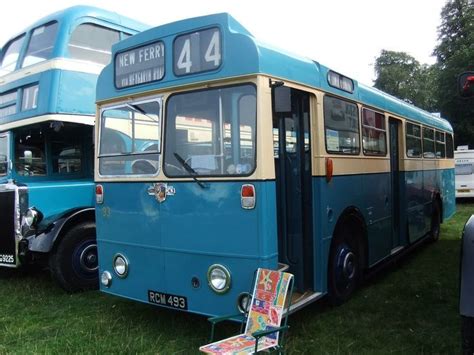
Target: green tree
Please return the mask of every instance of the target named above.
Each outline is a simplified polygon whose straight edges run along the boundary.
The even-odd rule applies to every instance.
[[[437,110],[437,97],[434,93],[436,86],[438,73],[437,68],[424,64],[422,65],[413,57],[404,52],[382,50],[380,56],[376,58],[375,66],[376,78],[374,85],[377,88],[410,103],[429,111],[433,111]]]
[[[469,144],[474,149],[474,100],[463,99],[459,97],[457,89],[457,81],[459,74],[465,71],[474,70],[474,2],[467,0],[449,0],[441,11],[441,24],[438,30],[439,38],[439,43],[433,51],[437,58],[437,66],[439,71],[438,80],[438,101],[442,115],[448,119],[453,125],[455,132],[455,137],[456,145]]]

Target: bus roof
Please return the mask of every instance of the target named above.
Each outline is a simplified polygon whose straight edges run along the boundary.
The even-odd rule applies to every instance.
[[[71,22],[81,17],[91,17],[103,20],[112,24],[120,25],[133,31],[133,32],[146,30],[150,27],[142,23],[110,11],[90,6],[76,5],[56,12],[48,15],[40,19],[14,36],[10,37],[7,43],[21,34],[29,31],[37,27],[52,21],[54,20],[58,21]]]
[[[163,40],[167,57],[165,61],[165,73],[163,79],[156,82],[120,89],[115,88],[114,71],[114,59],[102,72],[99,78],[97,89],[97,100],[101,101],[163,88],[231,77],[256,74],[265,74],[273,77],[298,83],[357,101],[369,106],[383,110],[396,115],[452,132],[452,128],[449,122],[379,90],[359,83],[353,79],[354,87],[353,92],[347,92],[330,86],[327,80],[330,69],[311,59],[281,50],[258,40],[246,29],[230,15],[226,13],[222,13],[182,20],[147,30],[114,45],[113,50],[113,59],[117,53],[158,40]],[[173,72],[172,54],[173,42],[178,35],[216,26],[222,30],[222,49],[223,57],[222,64],[219,69],[194,75],[176,76]]]

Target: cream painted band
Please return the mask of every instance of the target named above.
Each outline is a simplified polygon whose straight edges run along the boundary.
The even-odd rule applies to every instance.
[[[76,123],[88,125],[93,127],[95,120],[95,116],[77,115],[53,114],[49,115],[43,115],[25,119],[21,119],[4,124],[0,124],[0,132],[6,131],[12,129],[38,123],[50,121],[56,121]]]
[[[10,83],[28,76],[33,75],[54,69],[65,70],[98,75],[105,66],[90,62],[66,58],[57,58],[45,61],[17,70],[0,78],[0,85],[4,85]]]
[[[169,87],[161,90],[151,91],[144,91],[131,97],[127,96],[119,97],[99,103],[98,114],[100,114],[100,109],[120,103],[145,97],[162,96],[165,106],[169,94],[218,86],[231,85],[253,82],[257,85],[257,155],[256,159],[257,169],[250,177],[229,177],[223,176],[212,178],[202,177],[204,181],[223,180],[235,181],[256,180],[275,180],[275,169],[273,155],[273,132],[271,92],[269,85],[269,79],[277,79],[259,75],[229,78],[197,84],[195,83],[189,86]],[[348,175],[388,173],[390,170],[389,142],[387,138],[387,153],[386,157],[364,156],[362,152],[358,156],[338,155],[328,155],[325,146],[323,101],[324,93],[318,90],[284,80],[286,86],[307,92],[310,96],[311,138],[312,176],[326,176],[326,157],[333,159],[333,175]],[[388,118],[395,118],[400,122],[399,129],[399,153],[404,156],[399,158],[400,171],[423,170],[443,169],[454,168],[454,160],[446,159],[405,159],[405,119],[397,117],[385,111],[386,125],[388,132]],[[190,178],[167,178],[161,170],[157,176],[100,176],[96,150],[95,169],[95,181],[194,181]],[[166,120],[163,120],[164,124],[162,135],[166,130]],[[98,127],[96,127],[96,143],[98,140]],[[358,102],[359,110],[365,106]],[[163,136],[160,143],[164,142]]]
[[[401,166],[401,170],[406,171],[434,170],[439,169],[439,170],[444,169],[454,169],[455,165],[454,160],[450,159],[404,159]]]

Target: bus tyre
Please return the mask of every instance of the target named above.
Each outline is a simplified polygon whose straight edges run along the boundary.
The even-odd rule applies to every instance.
[[[333,305],[337,306],[347,301],[352,295],[358,286],[361,272],[361,267],[359,251],[357,240],[357,235],[355,234],[356,228],[352,228],[352,224],[345,224],[335,235],[331,248],[328,271],[328,290],[329,302]]]
[[[98,263],[95,222],[84,222],[74,227],[66,233],[53,252],[49,261],[52,278],[65,290],[69,292],[75,292],[94,289],[98,289]]]
[[[433,207],[431,219],[430,238],[433,242],[437,241],[438,240],[440,236],[441,214],[439,203],[435,201],[434,203],[433,201]]]

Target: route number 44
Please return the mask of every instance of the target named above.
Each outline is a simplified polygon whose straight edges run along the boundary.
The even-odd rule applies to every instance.
[[[175,43],[178,48],[174,48],[179,50],[179,54],[177,58],[176,66],[178,75],[194,73],[216,69],[220,66],[221,60],[221,54],[220,33],[217,28],[201,31],[191,34],[178,37]],[[182,49],[178,49],[180,45]]]

